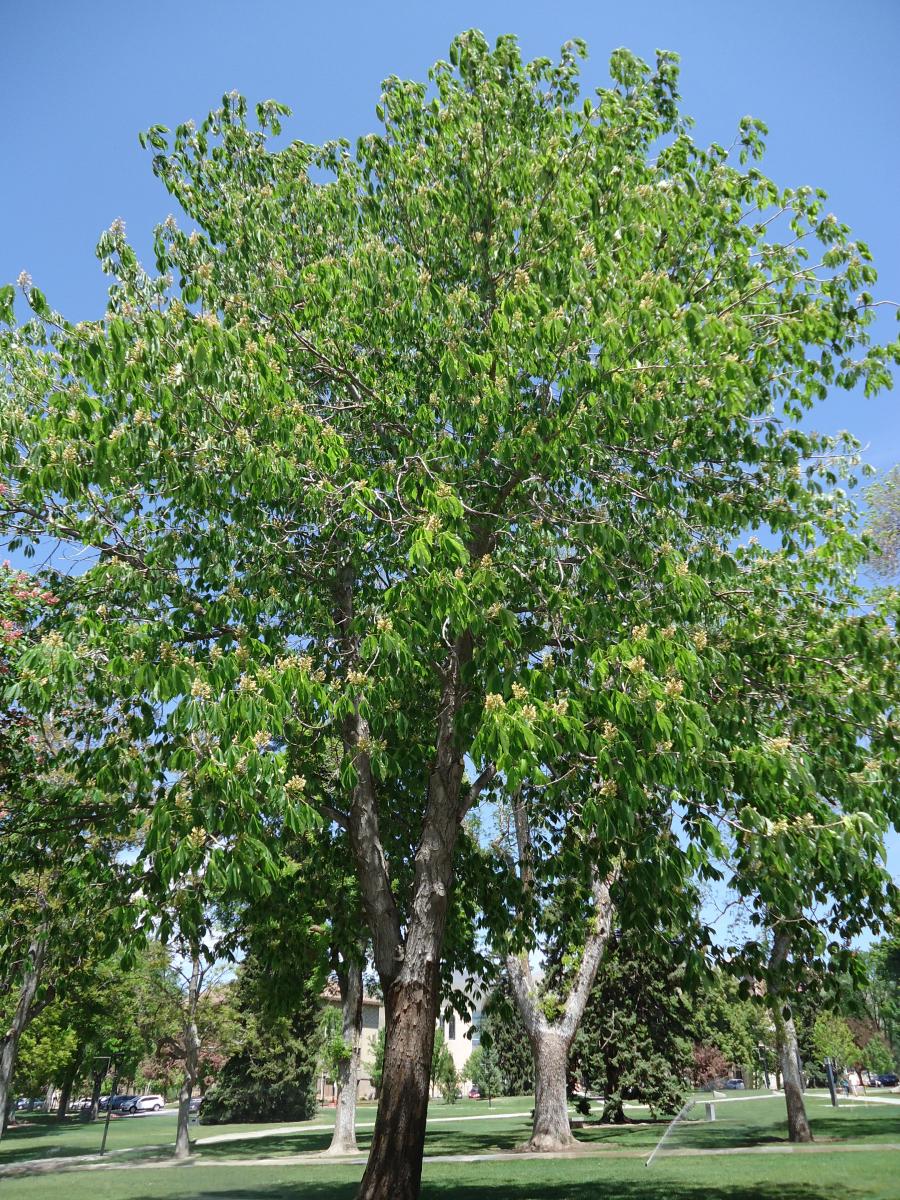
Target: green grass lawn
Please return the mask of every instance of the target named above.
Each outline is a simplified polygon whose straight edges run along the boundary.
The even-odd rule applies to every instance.
[[[643,1160],[665,1128],[665,1122],[579,1129],[577,1137],[595,1153],[578,1160],[533,1160],[470,1164],[426,1163],[423,1196],[444,1200],[476,1200],[480,1197],[521,1200],[763,1200],[897,1200],[900,1153],[879,1147],[880,1142],[900,1142],[900,1106],[881,1104],[845,1105],[833,1110],[823,1094],[809,1093],[806,1102],[817,1143],[866,1143],[863,1152],[822,1151],[813,1155],[754,1154],[696,1157],[663,1154],[647,1169]],[[168,1169],[133,1168],[126,1171],[76,1172],[0,1181],[3,1200],[183,1200],[193,1197],[221,1200],[350,1200],[362,1168],[278,1163],[277,1156],[315,1151],[327,1145],[330,1133],[309,1128],[329,1123],[331,1114],[326,1110],[297,1132],[197,1146],[198,1164]],[[529,1118],[502,1115],[528,1112],[532,1101],[526,1097],[499,1101],[490,1114],[485,1103],[433,1104],[426,1142],[426,1155],[482,1153],[512,1149],[527,1137]],[[666,1150],[766,1146],[786,1143],[783,1098],[741,1099],[717,1104],[717,1121],[683,1121],[666,1144]],[[12,1134],[0,1144],[0,1162],[97,1150],[101,1131],[98,1126],[57,1128],[49,1118],[35,1117],[29,1132]],[[110,1146],[145,1146],[174,1139],[174,1116],[112,1122]],[[193,1132],[199,1138],[272,1129],[272,1126],[197,1126]],[[360,1107],[360,1149],[369,1147],[374,1108]],[[276,1156],[273,1165],[239,1165],[241,1159]],[[640,1153],[640,1157],[619,1157],[622,1150]]]
[[[9,1129],[0,1142],[0,1164],[24,1160],[98,1153],[103,1133],[103,1120],[84,1125],[77,1117],[71,1117],[63,1124],[58,1123],[55,1116],[40,1114],[22,1114],[20,1127]],[[154,1145],[174,1143],[176,1129],[175,1114],[166,1113],[151,1116],[111,1118],[106,1150],[139,1149]],[[482,1115],[486,1113],[529,1112],[533,1103],[532,1097],[496,1099],[490,1109],[486,1102],[460,1100],[454,1105],[447,1105],[438,1099],[432,1102],[429,1113],[435,1117]],[[323,1148],[330,1142],[330,1132],[297,1133],[295,1142],[280,1137],[230,1146],[235,1153],[295,1153]],[[191,1137],[195,1139],[266,1130],[296,1124],[300,1129],[333,1124],[334,1109],[322,1108],[314,1119],[306,1123],[280,1122],[273,1124],[192,1125]],[[374,1123],[376,1108],[375,1104],[359,1104],[358,1120],[361,1126]],[[223,1154],[230,1144],[225,1143],[222,1148]]]
[[[426,1165],[423,1174],[423,1200],[834,1200],[896,1200],[898,1154],[874,1149],[861,1154],[835,1153],[812,1156],[741,1155],[724,1158],[673,1158],[658,1160],[648,1170],[639,1159],[586,1158],[579,1160]],[[274,1166],[263,1167],[190,1166],[160,1170],[137,1168],[125,1171],[69,1173],[1,1183],[4,1200],[352,1200],[362,1168]]]

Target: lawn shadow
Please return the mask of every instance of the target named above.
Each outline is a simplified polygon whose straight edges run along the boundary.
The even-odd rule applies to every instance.
[[[477,1182],[430,1181],[426,1169],[422,1190],[422,1200],[570,1200],[821,1200],[826,1193],[821,1182],[807,1185],[749,1182],[745,1184],[713,1186],[646,1175],[646,1179],[636,1180],[611,1179],[607,1180],[540,1182],[516,1182],[500,1178],[494,1183],[482,1176]],[[353,1200],[358,1187],[358,1177],[346,1183],[318,1182],[308,1177],[301,1182],[242,1185],[204,1186],[201,1175],[192,1175],[191,1200],[348,1200]],[[844,1187],[841,1193],[845,1200],[870,1199],[872,1193]],[[131,1192],[128,1200],[158,1200],[158,1196],[151,1192],[140,1195]]]
[[[257,1158],[298,1154],[315,1153],[327,1149],[331,1141],[331,1131],[309,1132],[302,1131],[286,1134],[258,1137],[236,1138],[232,1140],[209,1144],[197,1144],[194,1151],[205,1158]],[[360,1143],[367,1146],[366,1140],[360,1137]]]
[[[878,1117],[871,1115],[860,1116],[857,1111],[851,1117],[828,1116],[814,1116],[809,1119],[815,1140],[842,1141],[872,1140],[877,1145],[876,1139],[880,1137],[886,1140],[900,1140],[900,1108],[897,1113]]]
[[[30,1120],[19,1125],[8,1127],[0,1143],[0,1166],[28,1159],[41,1158],[50,1159],[99,1152],[102,1136],[102,1121],[91,1123],[71,1119],[59,1124],[53,1116],[41,1120]],[[55,1135],[61,1135],[68,1130],[75,1131],[60,1142],[48,1145]]]

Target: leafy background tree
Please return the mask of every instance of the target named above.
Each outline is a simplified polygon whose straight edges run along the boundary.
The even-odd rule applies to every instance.
[[[494,1097],[504,1094],[504,1079],[501,1070],[497,1050],[492,1041],[483,1041],[473,1051],[468,1061],[466,1071],[473,1084],[479,1091],[482,1097],[486,1097],[490,1107]]]
[[[676,943],[668,943],[662,938],[649,946],[646,939],[626,933],[617,937],[600,966],[581,1025],[570,1054],[570,1072],[604,1095],[603,1120],[620,1123],[626,1120],[624,1100],[636,1100],[649,1106],[652,1114],[674,1114],[682,1106],[692,1059],[694,1028],[694,996],[684,976],[683,954]]]
[[[292,1005],[279,1007],[278,1000],[269,993],[266,974],[251,960],[242,964],[238,974],[236,1003],[243,1029],[240,1048],[224,1065],[204,1102],[202,1120],[206,1124],[254,1121],[307,1120],[316,1112],[315,1086],[319,1056],[320,1010],[318,987],[298,983]]]

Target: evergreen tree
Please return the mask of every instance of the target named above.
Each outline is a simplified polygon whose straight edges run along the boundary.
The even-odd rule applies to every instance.
[[[315,1091],[320,1013],[319,993],[316,986],[299,986],[290,1011],[273,1012],[267,995],[266,978],[252,961],[243,965],[238,985],[238,1004],[247,1028],[243,1046],[225,1065],[204,1103],[202,1121],[208,1124],[254,1121],[305,1120],[314,1115],[316,1108]]]
[[[681,1107],[692,1057],[693,999],[687,991],[677,946],[663,941],[651,946],[635,935],[619,934],[602,962],[570,1054],[570,1072],[604,1095],[603,1120],[625,1122],[624,1101],[629,1098],[648,1105],[653,1113],[674,1113]]]
[[[508,981],[502,980],[486,1005],[480,1031],[482,1047],[490,1046],[496,1062],[500,1078],[499,1095],[526,1095],[534,1090],[534,1072],[533,1059],[525,1027],[511,998]]]

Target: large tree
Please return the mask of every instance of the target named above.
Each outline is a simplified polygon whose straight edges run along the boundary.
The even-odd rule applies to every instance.
[[[60,678],[76,677],[105,715],[83,732],[82,770],[129,810],[143,804],[154,854],[189,859],[185,836],[196,826],[228,850],[214,869],[225,888],[253,875],[261,827],[269,817],[301,825],[313,812],[347,830],[388,1014],[382,1095],[361,1197],[405,1200],[418,1195],[440,967],[459,829],[469,810],[501,780],[509,795],[566,757],[596,777],[597,799],[577,792],[584,827],[601,837],[670,788],[701,798],[719,792],[724,768],[699,752],[717,700],[703,612],[711,598],[741,588],[730,547],[743,528],[765,524],[793,555],[841,526],[840,512],[820,496],[819,474],[841,443],[798,429],[795,422],[831,385],[887,383],[886,352],[868,346],[870,258],[811,189],[781,191],[745,160],[762,153],[762,126],[745,118],[734,149],[697,147],[677,106],[675,56],[662,53],[653,69],[621,50],[611,59],[612,85],[581,101],[578,91],[579,42],[526,66],[509,36],[490,49],[479,33],[459,37],[428,85],[388,79],[377,112],[384,128],[357,144],[269,146],[285,109],[263,103],[253,128],[244,98],[232,94],[200,125],[148,131],[156,172],[186,216],[156,231],[156,275],[142,267],[117,221],[98,247],[112,286],[103,320],[69,324],[23,276],[32,319],[0,337],[0,453],[7,481],[0,506],[15,540],[60,539],[94,551],[83,574],[69,582],[57,645],[32,651],[29,701],[49,705]],[[323,740],[340,745],[339,789],[318,774]],[[176,777],[189,768],[193,785],[179,807]],[[297,739],[290,759],[276,738],[289,727]],[[701,855],[712,835],[696,821]]]

